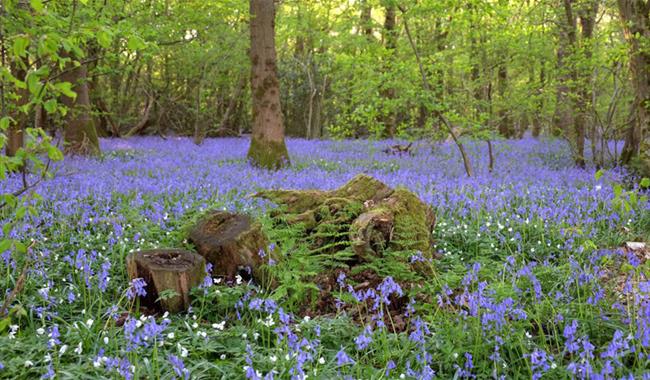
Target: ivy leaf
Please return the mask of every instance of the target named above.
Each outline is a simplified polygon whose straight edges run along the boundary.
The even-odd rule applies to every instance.
[[[24,37],[20,36],[15,38],[13,46],[13,50],[15,55],[19,57],[24,57],[26,56],[27,46],[28,48],[30,42],[29,39],[28,39]]]

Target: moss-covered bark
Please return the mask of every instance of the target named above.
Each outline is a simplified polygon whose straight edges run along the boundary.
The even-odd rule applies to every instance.
[[[252,164],[258,167],[271,170],[276,170],[289,165],[290,163],[288,152],[285,142],[266,141],[253,137],[250,146],[247,157]]]
[[[272,213],[273,217],[302,230],[306,241],[314,252],[321,254],[333,253],[343,250],[350,250],[355,263],[371,263],[377,258],[386,258],[386,253],[391,253],[390,257],[408,265],[411,256],[419,252],[426,259],[433,258],[433,246],[432,231],[435,221],[433,210],[410,191],[400,188],[394,190],[374,178],[364,175],[358,175],[340,188],[330,191],[308,190],[272,190],[260,192],[256,196],[268,199],[282,207]],[[423,274],[428,266],[412,265],[412,270]]]

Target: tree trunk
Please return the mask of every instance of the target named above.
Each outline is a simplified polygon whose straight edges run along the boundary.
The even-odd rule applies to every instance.
[[[389,53],[388,58],[388,63],[384,69],[385,71],[389,71],[390,67],[390,62],[393,62],[393,59],[397,45],[396,20],[396,6],[391,4],[386,7],[386,10],[384,26],[384,39],[385,47]],[[391,138],[395,136],[397,124],[395,112],[390,110],[393,106],[388,106],[389,111],[384,119],[385,131],[385,135]],[[396,96],[396,90],[392,87],[388,87],[382,93],[383,97],[390,103]]]
[[[540,136],[542,128],[542,113],[544,106],[544,100],[545,74],[545,70],[543,62],[540,70],[539,83],[536,94],[538,98],[536,101],[535,109],[536,109],[535,115],[533,117],[533,122],[532,135],[535,139]]]
[[[188,309],[190,305],[190,292],[192,288],[200,285],[205,277],[205,260],[197,254],[189,251],[172,249],[157,249],[153,250],[133,252],[127,256],[126,264],[130,280],[140,278],[146,282],[146,294],[140,298],[141,306],[168,311],[174,313],[183,311]]]
[[[275,11],[273,0],[250,0],[250,31],[251,41],[250,56],[252,65],[251,78],[252,107],[253,121],[251,144],[248,153],[248,159],[256,166],[269,169],[276,169],[289,164],[289,157],[284,138],[284,128],[280,100],[279,84],[277,76],[274,24]]]
[[[573,110],[571,98],[571,89],[567,83],[575,83],[575,70],[567,63],[567,59],[574,53],[576,37],[576,21],[573,13],[572,0],[563,0],[563,7],[559,10],[559,43],[557,51],[557,57],[558,83],[556,89],[556,109],[553,117],[554,125],[553,134],[557,136],[564,135],[573,145],[574,137],[573,139],[574,132],[572,128],[573,123]]]
[[[504,100],[508,81],[508,74],[505,62],[502,62],[498,68],[498,93],[500,100],[500,107],[498,116],[499,118],[499,131],[501,135],[507,138],[511,138],[515,137],[515,132],[514,127]]]
[[[62,81],[71,82],[73,91],[77,94],[75,98],[71,98],[63,95],[60,102],[68,108],[68,112],[64,129],[64,152],[73,154],[90,155],[100,154],[98,137],[92,121],[91,112],[91,107],[87,79],[87,67],[83,64],[77,67],[69,63],[66,67],[66,71],[61,77]]]
[[[574,123],[576,143],[575,161],[578,166],[585,168],[585,151],[586,129],[590,113],[589,111],[592,94],[590,62],[592,57],[592,38],[598,11],[598,1],[594,0],[584,4],[584,8],[579,11],[580,23],[582,31],[581,41],[582,47],[581,51],[587,64],[585,68],[577,69],[578,86],[576,106],[577,110]]]
[[[627,128],[624,145],[621,156],[621,162],[628,164],[637,156],[642,153],[641,148],[644,137],[648,135],[650,128],[650,53],[644,43],[650,39],[650,2],[639,0],[618,0],[618,6],[623,25],[625,37],[628,43],[629,51],[630,72],[634,91],[633,116],[633,123]]]
[[[14,111],[12,116],[15,121],[10,126],[7,131],[7,143],[5,151],[7,156],[12,157],[16,155],[19,149],[23,148],[24,144],[24,131],[27,125],[30,116],[19,109],[29,103],[29,91],[26,89],[17,88],[16,94],[18,98],[14,106]],[[12,71],[14,76],[21,81],[25,81],[26,72],[21,63],[24,64],[27,62],[16,62],[10,66],[12,66]]]

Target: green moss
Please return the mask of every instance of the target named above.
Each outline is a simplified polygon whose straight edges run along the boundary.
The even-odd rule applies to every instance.
[[[276,170],[290,165],[289,155],[286,146],[285,142],[263,141],[254,137],[253,136],[247,157],[252,164],[258,167],[270,170]]]

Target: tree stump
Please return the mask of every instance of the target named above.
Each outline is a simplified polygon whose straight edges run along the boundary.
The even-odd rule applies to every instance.
[[[255,195],[282,206],[278,209],[273,210],[271,216],[290,225],[301,227],[306,240],[315,254],[333,254],[346,250],[351,251],[352,257],[348,264],[367,263],[381,257],[386,264],[386,254],[406,265],[413,271],[423,274],[428,273],[431,267],[421,263],[434,257],[432,232],[435,222],[435,215],[430,206],[424,203],[414,194],[404,188],[392,189],[377,179],[362,174],[356,176],[340,188],[332,191],[308,190],[270,190],[261,192]],[[412,260],[415,255],[421,259]]]
[[[190,305],[190,290],[201,283],[205,277],[205,262],[204,258],[190,251],[175,249],[156,249],[133,252],[127,256],[127,270],[130,279],[142,278],[146,283],[146,295],[140,298],[142,306],[174,313],[187,310]]]
[[[211,275],[223,277],[232,282],[238,274],[247,280],[253,278],[260,283],[264,282],[264,271],[262,267],[264,260],[260,254],[261,250],[267,250],[268,241],[262,230],[260,223],[256,222],[246,215],[219,211],[211,211],[204,217],[190,230],[189,241],[195,245],[197,252],[213,265]],[[273,252],[265,252],[268,258]]]

